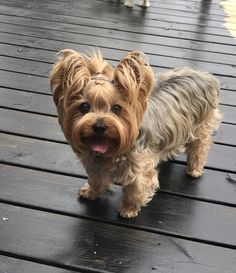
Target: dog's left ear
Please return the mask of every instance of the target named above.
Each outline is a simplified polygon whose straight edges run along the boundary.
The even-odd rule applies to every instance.
[[[146,102],[149,95],[154,85],[154,75],[147,58],[142,52],[134,51],[127,54],[120,62],[115,69],[114,74],[114,83],[120,93],[129,104],[136,104],[137,101],[140,101],[146,109]]]

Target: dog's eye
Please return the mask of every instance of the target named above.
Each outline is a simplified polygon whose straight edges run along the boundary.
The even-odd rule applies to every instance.
[[[79,107],[79,111],[83,114],[85,114],[89,112],[90,110],[90,105],[86,102],[82,103],[81,103]]]
[[[119,105],[114,105],[111,110],[113,110],[111,111],[117,115],[119,115],[121,113],[122,107]]]

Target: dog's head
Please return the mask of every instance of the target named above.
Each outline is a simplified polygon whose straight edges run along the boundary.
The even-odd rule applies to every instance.
[[[89,56],[67,49],[61,52],[57,63],[55,64],[51,74],[50,80],[54,101],[58,110],[58,118],[66,138],[77,153],[82,154],[86,152],[93,152],[108,157],[116,156],[127,152],[135,143],[147,104],[147,100],[154,83],[154,78],[152,70],[147,62],[145,55],[139,52],[129,52],[120,62],[114,70],[111,65],[107,63],[99,52],[94,52]]]

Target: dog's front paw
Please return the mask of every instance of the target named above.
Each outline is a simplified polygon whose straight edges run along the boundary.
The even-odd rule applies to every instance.
[[[198,178],[202,175],[202,171],[194,170],[188,170],[187,168],[186,173],[186,174],[194,178]]]
[[[81,187],[78,193],[79,197],[82,198],[92,200],[94,200],[96,197],[91,190],[90,186],[87,184],[85,184],[85,185]]]
[[[131,206],[131,205],[129,206],[121,206],[118,210],[119,213],[121,217],[126,218],[132,218],[138,216],[138,212],[139,214],[140,209],[135,206]]]

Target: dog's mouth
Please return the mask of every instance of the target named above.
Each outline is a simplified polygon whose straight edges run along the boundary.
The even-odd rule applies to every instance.
[[[102,154],[105,154],[110,146],[114,140],[105,136],[96,136],[96,135],[94,136],[83,138],[84,143],[89,147],[90,151]]]

